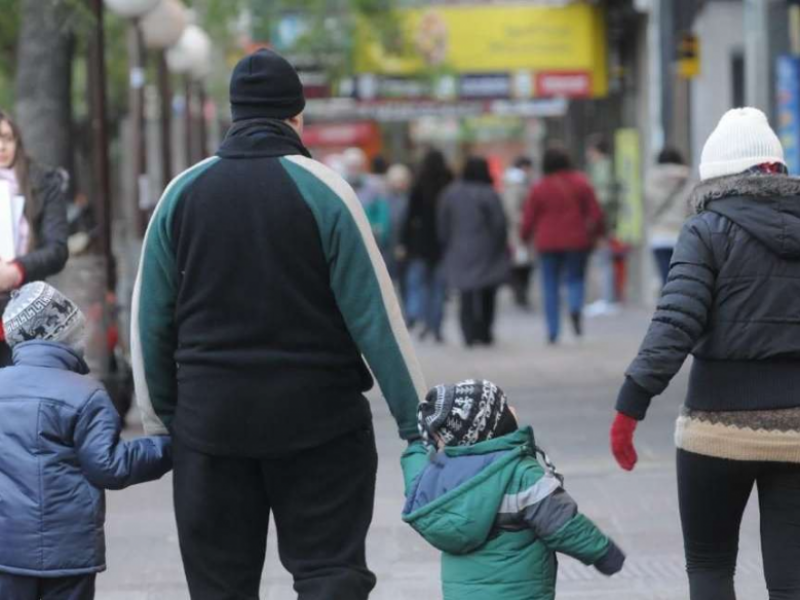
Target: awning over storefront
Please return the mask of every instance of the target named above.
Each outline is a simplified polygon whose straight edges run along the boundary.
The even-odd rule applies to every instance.
[[[347,99],[311,100],[307,103],[305,114],[310,121],[319,122],[361,120],[372,120],[380,122],[393,122],[406,121],[424,117],[467,117],[488,114],[529,118],[559,117],[566,114],[568,106],[566,99],[560,98],[551,99],[470,101],[443,102],[429,101],[406,101],[400,100],[380,102],[359,102]]]

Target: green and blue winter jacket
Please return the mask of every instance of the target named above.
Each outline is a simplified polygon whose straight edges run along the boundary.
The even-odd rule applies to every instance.
[[[371,413],[363,393],[372,387],[374,373],[404,439],[417,438],[416,407],[426,389],[389,277],[364,212],[352,189],[334,172],[312,159],[290,126],[275,120],[253,120],[235,124],[216,155],[180,174],[165,190],[147,231],[133,301],[132,346],[137,395],[147,432],[170,432],[196,450],[225,455],[267,455],[312,447],[370,423]]]
[[[412,444],[402,458],[407,499],[402,518],[442,553],[441,574],[444,600],[551,600],[555,598],[557,564],[556,553],[560,552],[576,558],[608,575],[619,572],[625,558],[617,546],[580,512],[555,473],[542,467],[537,459],[532,428],[524,428],[502,437],[470,446],[446,448],[431,458],[421,443]]]

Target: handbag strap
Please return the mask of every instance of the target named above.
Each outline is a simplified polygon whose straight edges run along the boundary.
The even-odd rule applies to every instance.
[[[680,192],[685,187],[686,183],[685,181],[679,181],[678,183],[668,196],[662,202],[653,214],[651,219],[658,219],[670,208]]]

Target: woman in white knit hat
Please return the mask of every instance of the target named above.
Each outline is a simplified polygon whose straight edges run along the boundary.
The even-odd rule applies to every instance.
[[[704,146],[700,168],[701,181],[691,196],[696,213],[683,228],[675,250],[666,286],[639,354],[628,370],[616,406],[618,413],[611,430],[611,447],[621,467],[630,471],[637,462],[632,436],[637,423],[644,418],[652,398],[662,393],[690,353],[694,358],[687,397],[676,426],[679,496],[691,600],[735,600],[734,578],[741,518],[754,487],[758,488],[764,568],[770,600],[800,599],[800,336],[800,179],[788,178],[781,144],[761,110],[745,108],[727,112]]]

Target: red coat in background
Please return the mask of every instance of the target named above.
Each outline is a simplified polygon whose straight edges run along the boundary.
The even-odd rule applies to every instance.
[[[590,251],[604,232],[604,216],[593,189],[587,178],[577,171],[568,170],[555,173],[544,178],[531,189],[524,208],[521,232],[522,238],[527,241],[532,238],[537,252]]]

